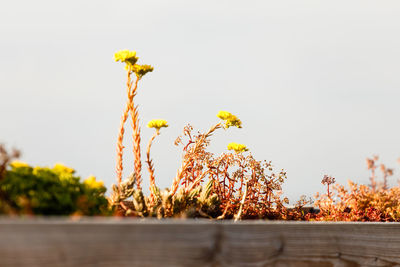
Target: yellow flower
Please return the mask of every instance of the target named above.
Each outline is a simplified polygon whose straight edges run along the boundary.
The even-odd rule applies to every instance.
[[[17,168],[30,167],[29,164],[26,163],[21,161],[16,160],[12,162],[11,161],[10,166],[13,168]]]
[[[239,118],[229,112],[225,111],[219,111],[218,115],[216,116],[225,121],[225,128],[230,128],[228,127],[234,126],[240,128],[242,128],[242,123]]]
[[[84,180],[84,184],[85,184],[89,187],[93,189],[96,189],[104,187],[104,185],[103,181],[97,181],[95,176],[89,176],[88,178]]]
[[[60,163],[56,163],[53,168],[53,170],[59,173],[75,174],[75,170],[64,165]]]
[[[227,119],[226,122],[226,128],[230,128],[228,127],[233,126],[240,128],[242,128],[242,123],[239,118],[238,118],[234,115],[233,115]]]
[[[129,67],[133,67],[138,60],[138,58],[136,55],[136,51],[122,50],[121,50],[114,54],[114,60],[116,61],[120,61],[127,64],[127,68],[129,69]]]
[[[226,120],[231,116],[233,115],[229,112],[225,111],[219,111],[217,115],[217,117],[223,120]]]
[[[148,65],[141,65],[135,64],[133,67],[133,73],[134,71],[137,76],[137,77],[142,78],[146,73],[151,72],[155,69],[152,66]]]
[[[162,127],[168,127],[168,124],[166,120],[158,119],[154,119],[156,120],[152,120],[148,122],[147,127],[150,128],[156,128],[158,130]]]
[[[247,147],[245,145],[232,142],[233,143],[229,143],[227,147],[229,151],[230,150],[234,150],[236,153],[240,153],[243,152],[248,151]]]

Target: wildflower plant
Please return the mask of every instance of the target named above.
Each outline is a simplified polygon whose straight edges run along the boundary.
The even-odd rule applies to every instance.
[[[263,161],[257,161],[250,153],[246,153],[248,150],[246,146],[242,144],[234,143],[229,144],[228,148],[235,151],[234,153],[224,152],[219,157],[205,150],[211,141],[209,139],[216,130],[222,128],[226,129],[233,126],[241,128],[242,124],[238,117],[226,111],[220,111],[217,115],[223,122],[218,123],[213,126],[204,134],[200,133],[196,135],[192,134],[193,128],[189,125],[184,128],[183,137],[177,137],[175,144],[183,146],[183,151],[182,164],[178,172],[170,189],[170,194],[188,194],[192,192],[194,188],[199,188],[207,179],[212,185],[211,193],[212,192],[218,205],[218,214],[217,218],[221,219],[226,218],[263,218],[267,217],[276,218],[280,218],[284,207],[280,197],[281,185],[286,178],[286,174],[283,170],[278,174],[272,173],[272,166],[271,162]],[[187,139],[185,143],[183,138]]]
[[[400,221],[400,186],[388,188],[387,181],[388,176],[393,175],[393,169],[386,168],[383,164],[377,165],[378,157],[366,158],[367,168],[371,172],[370,181],[370,185],[360,185],[348,180],[348,188],[339,184],[335,184],[335,179],[329,176],[325,176],[321,183],[327,185],[327,194],[317,194],[315,204],[320,210],[319,214],[308,215],[307,219],[312,220],[335,221]],[[376,172],[377,166],[380,166],[383,178],[383,182],[378,182],[376,178]],[[334,187],[330,191],[330,185]]]
[[[116,172],[117,180],[108,199],[104,196],[106,189],[102,182],[91,176],[82,181],[75,174],[75,170],[62,164],[56,164],[52,167],[31,166],[24,162],[15,160],[21,155],[17,149],[10,153],[0,143],[0,214],[80,215],[108,215],[112,213],[123,216],[167,218],[165,217],[199,217],[215,219],[261,219],[347,221],[393,221],[400,222],[400,185],[390,188],[388,180],[395,172],[383,164],[378,164],[379,157],[366,158],[367,168],[370,172],[369,185],[359,185],[349,180],[348,187],[338,184],[333,176],[325,175],[321,182],[327,188],[326,193],[316,195],[314,204],[318,213],[304,208],[313,202],[302,196],[293,209],[286,206],[289,202],[287,198],[282,196],[282,185],[287,176],[285,171],[274,172],[272,162],[256,160],[246,145],[234,142],[227,144],[227,151],[217,155],[208,151],[212,136],[220,129],[227,130],[232,127],[242,128],[242,121],[235,115],[227,111],[219,111],[216,116],[221,119],[204,132],[195,132],[190,124],[184,127],[183,134],[175,140],[175,145],[182,147],[181,164],[169,188],[162,190],[157,186],[154,165],[150,152],[155,139],[160,133],[161,129],[169,126],[167,121],[162,119],[150,120],[146,126],[155,130],[147,145],[146,162],[149,175],[150,193],[147,197],[142,190],[141,134],[138,107],[134,100],[137,93],[139,81],[148,73],[154,71],[151,65],[139,65],[136,51],[122,50],[114,54],[114,60],[125,64],[127,98],[118,132]],[[122,180],[125,124],[130,117],[133,134],[133,170],[127,178]],[[379,170],[382,174],[382,179],[378,182]]]
[[[160,129],[164,127],[168,127],[168,124],[166,120],[158,119],[156,120],[151,120],[147,125],[148,128],[155,128],[156,131],[150,139],[148,144],[146,156],[147,156],[147,162],[150,179],[150,199],[151,203],[154,203],[155,199],[155,195],[157,194],[157,188],[155,182],[155,178],[154,171],[155,173],[154,166],[154,165],[150,157],[150,151],[152,144],[154,140],[160,133]]]
[[[246,145],[234,142],[227,144],[227,150],[218,155],[208,151],[212,136],[220,129],[228,130],[232,127],[242,128],[242,121],[235,115],[227,111],[219,111],[216,116],[220,119],[205,132],[195,131],[190,124],[184,127],[183,134],[175,140],[175,145],[182,147],[181,164],[169,188],[162,190],[157,187],[154,164],[150,154],[155,138],[160,135],[161,129],[169,126],[167,121],[162,119],[150,120],[146,126],[155,130],[147,145],[146,162],[149,175],[150,192],[147,197],[142,190],[141,134],[138,107],[134,100],[138,90],[138,84],[145,74],[154,71],[151,65],[139,65],[136,51],[122,50],[114,54],[114,60],[125,64],[127,98],[118,132],[116,172],[117,180],[108,199],[104,195],[106,190],[102,182],[91,176],[81,182],[80,177],[75,175],[75,170],[62,164],[56,164],[52,167],[31,166],[27,163],[15,160],[19,157],[19,151],[15,150],[10,153],[0,143],[0,213],[15,214],[70,215],[107,215],[112,212],[117,215],[124,216],[165,218],[170,217],[199,217],[215,219],[266,219],[344,221],[400,221],[400,186],[389,188],[388,178],[393,175],[393,170],[378,162],[379,158],[375,156],[366,160],[367,168],[371,172],[369,185],[359,185],[350,181],[347,188],[336,183],[336,178],[325,174],[321,182],[327,189],[326,193],[316,195],[314,204],[318,213],[304,208],[313,202],[302,197],[292,209],[284,205],[289,204],[288,198],[282,196],[282,185],[287,176],[284,170],[274,172],[272,162],[256,160]],[[123,140],[128,117],[131,121],[134,159],[132,173],[122,181],[123,163]],[[377,181],[379,170],[382,174],[382,181]]]
[[[138,81],[148,72],[154,70],[150,65],[137,65],[138,58],[135,51],[123,50],[115,54],[115,60],[126,63],[127,77],[127,90],[128,100],[121,121],[118,140],[117,153],[117,179],[118,185],[113,185],[113,191],[109,200],[111,205],[116,206],[119,213],[124,215],[137,216],[171,217],[176,216],[196,216],[212,218],[233,218],[238,219],[245,218],[268,217],[281,218],[285,207],[280,199],[281,191],[281,185],[286,177],[286,173],[282,170],[279,174],[272,173],[272,164],[268,162],[255,160],[245,145],[237,143],[228,143],[228,149],[234,152],[226,152],[216,157],[213,153],[207,151],[211,136],[219,129],[227,129],[231,127],[242,128],[242,122],[237,116],[227,111],[219,111],[217,116],[221,121],[214,124],[207,132],[194,134],[192,126],[188,125],[183,129],[183,136],[178,137],[174,144],[183,146],[182,163],[175,176],[169,189],[161,190],[156,186],[154,165],[150,156],[150,150],[155,138],[160,134],[160,129],[169,125],[165,120],[153,120],[147,123],[147,127],[156,129],[149,141],[146,152],[150,184],[150,195],[147,197],[143,195],[141,184],[140,141],[140,132],[138,110],[134,103]],[[135,170],[126,180],[122,181],[122,160],[124,125],[129,114],[131,115],[133,132],[135,163]],[[132,81],[131,76],[135,72],[136,80]]]
[[[134,98],[137,93],[138,83],[146,73],[153,71],[153,67],[149,65],[137,65],[138,58],[136,55],[136,51],[122,50],[115,53],[114,57],[115,61],[119,61],[125,64],[125,68],[127,72],[127,101],[121,120],[118,137],[117,148],[117,161],[116,168],[118,184],[120,185],[122,181],[123,161],[123,148],[124,126],[130,113],[131,119],[131,124],[133,131],[133,143],[134,165],[134,170],[136,177],[136,183],[139,190],[141,189],[141,168],[142,170],[140,143],[141,142],[140,133],[138,107],[134,102]],[[136,79],[132,79],[133,74],[135,73]]]

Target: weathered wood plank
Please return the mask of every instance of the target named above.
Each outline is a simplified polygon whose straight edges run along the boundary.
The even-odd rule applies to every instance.
[[[329,262],[334,265],[353,266],[361,265],[370,266],[391,266],[400,263],[400,224],[380,223],[376,224],[366,223],[264,223],[266,224],[225,225],[224,230],[225,241],[223,246],[222,257],[230,260],[227,265],[235,263],[239,266],[254,266],[273,265],[281,262],[279,266],[285,261],[312,261]]]
[[[88,218],[78,221],[72,221],[68,219],[31,219],[25,220],[2,218],[0,222],[0,266],[116,266],[287,266],[400,266],[400,223],[342,223],[274,222],[256,221],[235,223],[226,221],[222,222],[194,220],[119,220],[112,218]]]

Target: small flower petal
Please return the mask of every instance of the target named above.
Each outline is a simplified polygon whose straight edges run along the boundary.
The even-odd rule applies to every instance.
[[[225,121],[225,128],[230,128],[228,127],[234,126],[240,128],[242,128],[242,123],[238,117],[234,115],[229,112],[225,111],[219,111],[218,115],[216,116]]]
[[[127,64],[126,66],[129,70],[129,68],[134,66],[138,60],[138,58],[136,55],[136,51],[122,50],[120,50],[114,54],[114,60],[116,61],[120,61]]]
[[[229,143],[227,147],[229,151],[230,150],[234,150],[236,153],[240,153],[243,152],[248,151],[247,147],[243,144],[236,143],[232,142],[233,143]]]
[[[163,127],[168,127],[168,124],[166,120],[158,119],[154,119],[156,120],[152,120],[148,122],[147,127],[150,128],[154,128],[159,129]]]
[[[148,65],[141,65],[135,64],[132,69],[135,73],[139,78],[143,77],[146,73],[151,72],[155,69],[152,66]]]

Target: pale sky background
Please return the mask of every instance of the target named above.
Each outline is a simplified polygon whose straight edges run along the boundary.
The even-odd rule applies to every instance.
[[[125,72],[122,64],[113,62],[113,53],[121,49],[137,50],[141,64],[152,64],[156,69],[142,79],[136,101],[140,106],[143,150],[153,132],[144,125],[152,118],[165,118],[171,125],[156,139],[152,152],[156,168],[156,179],[160,187],[169,187],[180,163],[180,149],[172,144],[186,123],[191,123],[196,129],[205,130],[218,121],[215,115],[220,110],[227,110],[237,115],[243,122],[243,128],[217,132],[212,138],[211,152],[224,152],[229,142],[246,143],[258,160],[272,160],[276,170],[283,168],[289,173],[283,192],[293,203],[302,195],[313,196],[315,192],[324,190],[320,182],[324,174],[333,175],[341,184],[350,179],[362,183],[369,183],[364,159],[377,153],[389,167],[397,167],[396,159],[400,156],[400,127],[398,122],[400,90],[400,1],[214,1],[207,0],[197,1],[127,1],[75,0],[63,1],[1,1],[0,17],[0,142],[22,149],[22,160],[35,165],[50,165],[61,162],[76,169],[79,176],[95,175],[109,186],[115,182],[115,155],[118,127],[126,99]],[[127,130],[125,175],[133,170],[131,151],[131,131]],[[396,171],[392,183],[400,177]],[[148,176],[144,171],[146,188]]]

